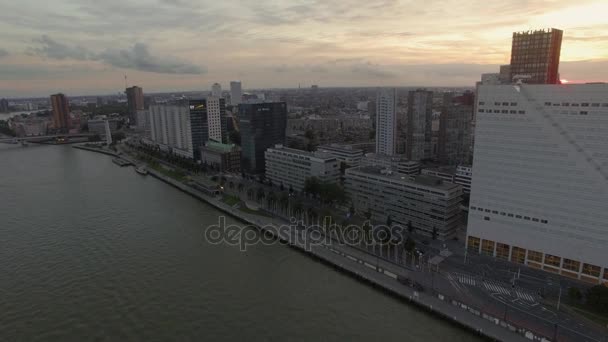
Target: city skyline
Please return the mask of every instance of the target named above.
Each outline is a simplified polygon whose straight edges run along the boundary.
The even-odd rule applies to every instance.
[[[47,9],[30,0],[17,3],[0,2],[0,35],[4,44],[0,49],[0,97],[44,96],[58,92],[77,95],[110,94],[124,88],[124,75],[128,73],[129,85],[140,85],[151,93],[164,91],[207,90],[217,81],[225,87],[233,80],[241,80],[247,88],[295,88],[298,84],[328,86],[472,86],[481,73],[492,72],[500,65],[509,63],[512,32],[555,27],[564,31],[560,72],[562,78],[577,82],[608,80],[608,41],[608,27],[601,16],[608,8],[606,2],[593,0],[576,2],[554,1],[461,4],[451,0],[433,5],[388,1],[373,4],[355,0],[337,3],[310,1],[244,4],[233,1],[193,4],[178,0],[81,2],[59,1]]]

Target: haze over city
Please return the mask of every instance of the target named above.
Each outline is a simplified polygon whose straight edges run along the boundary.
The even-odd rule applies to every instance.
[[[608,2],[593,0],[573,1],[552,0],[530,1],[452,1],[430,2],[408,1],[365,1],[355,0],[332,2],[311,0],[262,2],[157,0],[151,1],[79,1],[61,0],[50,2],[1,0],[0,8],[0,95],[8,97],[44,96],[57,92],[81,95],[112,93],[124,88],[124,75],[128,74],[130,83],[142,85],[149,92],[207,89],[215,82],[225,83],[238,78],[249,88],[293,87],[317,84],[324,86],[472,86],[483,72],[494,72],[498,66],[509,62],[512,33],[542,27],[558,27],[565,32],[560,65],[561,78],[574,82],[602,81],[608,79],[608,28],[605,19]]]

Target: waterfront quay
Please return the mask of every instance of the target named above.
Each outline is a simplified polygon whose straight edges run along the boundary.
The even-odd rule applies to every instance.
[[[289,222],[277,217],[268,217],[242,211],[222,201],[219,197],[209,195],[151,168],[150,175],[238,219],[247,225],[257,228],[265,234],[269,234],[283,243],[339,270],[347,273],[403,300],[487,338],[500,341],[552,341],[548,337],[537,334],[527,329],[501,319],[500,315],[490,315],[453,297],[428,288],[418,290],[404,283],[403,279],[416,279],[418,272],[402,267],[382,258],[375,257],[356,248],[342,244],[309,244],[313,239],[310,235],[312,231],[293,225]],[[85,149],[121,158],[135,165],[137,161],[126,155],[104,149],[88,148]],[[82,150],[82,146],[73,146]]]

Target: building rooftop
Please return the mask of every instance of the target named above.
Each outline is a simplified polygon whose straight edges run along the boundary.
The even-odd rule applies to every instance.
[[[400,182],[427,186],[442,190],[451,190],[461,185],[445,182],[440,178],[427,175],[419,175],[412,178],[412,177],[391,171],[381,167],[373,166],[365,166],[367,167],[362,167],[347,169],[347,174],[353,172],[359,172],[371,175],[380,176],[384,178],[401,181]]]
[[[335,157],[328,153],[321,152],[317,151],[318,152],[312,152],[286,147],[282,145],[276,145],[273,147],[268,149],[270,149],[279,150],[299,155],[317,158],[322,159],[335,159]]]
[[[206,146],[200,147],[203,149],[209,150],[222,153],[226,153],[234,151],[236,147],[236,145],[232,144],[224,144],[219,142],[211,141],[211,140],[207,142]]]

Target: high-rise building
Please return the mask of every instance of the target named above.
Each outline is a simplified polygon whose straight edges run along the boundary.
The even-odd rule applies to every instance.
[[[164,105],[152,105],[149,110],[150,139],[161,147],[162,150],[171,151],[175,154],[188,158],[195,158],[195,152],[193,146],[193,130],[190,115],[190,108],[184,103],[180,104]]]
[[[510,67],[511,80],[516,76],[529,76],[525,83],[532,84],[560,84],[559,73],[560,54],[563,32],[564,31],[552,28],[552,29],[521,32],[513,33],[512,47]]]
[[[419,175],[411,178],[376,166],[357,167],[346,170],[345,188],[357,212],[370,212],[375,220],[384,222],[390,217],[393,223],[404,228],[410,223],[417,233],[429,236],[435,235],[440,240],[446,240],[455,234],[461,217],[460,207],[462,199],[462,187],[453,183],[445,182],[438,178],[424,175]]]
[[[275,102],[273,103],[259,103],[243,104],[239,106],[239,123],[241,135],[242,157],[241,167],[243,171],[250,173],[263,173],[265,169],[265,150],[278,144],[284,144],[287,122],[287,105],[283,102]]]
[[[337,183],[340,178],[340,165],[338,159],[326,153],[320,152],[309,152],[295,149],[287,148],[281,145],[277,145],[266,150],[265,155],[265,172],[266,178],[276,185],[283,185],[284,187],[291,188],[297,191],[303,191],[307,179],[314,177],[324,184]]]
[[[408,95],[408,117],[407,132],[406,153],[407,159],[416,161],[430,158],[432,154],[432,121],[433,91],[417,90],[415,91],[410,91]]]
[[[376,105],[376,153],[388,155],[393,155],[396,153],[397,135],[396,89],[379,89],[377,94]]]
[[[192,142],[196,160],[200,158],[200,149],[207,141],[211,140],[223,143],[227,142],[226,118],[225,109],[225,100],[221,98],[211,97],[206,99],[194,100],[189,101],[191,127],[192,131]]]
[[[468,92],[459,97],[455,97],[453,93],[445,93],[439,122],[438,151],[438,158],[441,163],[449,165],[466,164],[470,164],[470,148],[471,144],[470,137],[474,96],[472,93]]]
[[[4,99],[0,99],[0,112],[7,113],[5,112],[9,112],[9,105],[8,100],[3,98]]]
[[[231,99],[231,105],[236,106],[242,103],[242,96],[243,98],[242,89],[242,85],[240,81],[233,81],[230,83]]]
[[[479,91],[476,142],[474,157],[467,244],[470,251],[478,252],[550,272],[594,283],[608,282],[608,210],[608,145],[605,140],[608,135],[608,84],[548,85],[525,85],[481,86]]]
[[[212,97],[216,97],[218,98],[222,97],[222,89],[220,84],[218,83],[214,83],[212,86],[212,88],[211,93]]]
[[[65,132],[69,131],[70,123],[70,114],[69,103],[67,97],[63,94],[62,93],[51,95],[50,99],[52,108],[53,116],[53,125],[55,130]]]
[[[132,86],[134,87],[126,88],[126,92],[128,104],[128,114],[132,124],[135,124],[137,117],[137,111],[144,110],[144,97],[142,88],[137,86]]]

